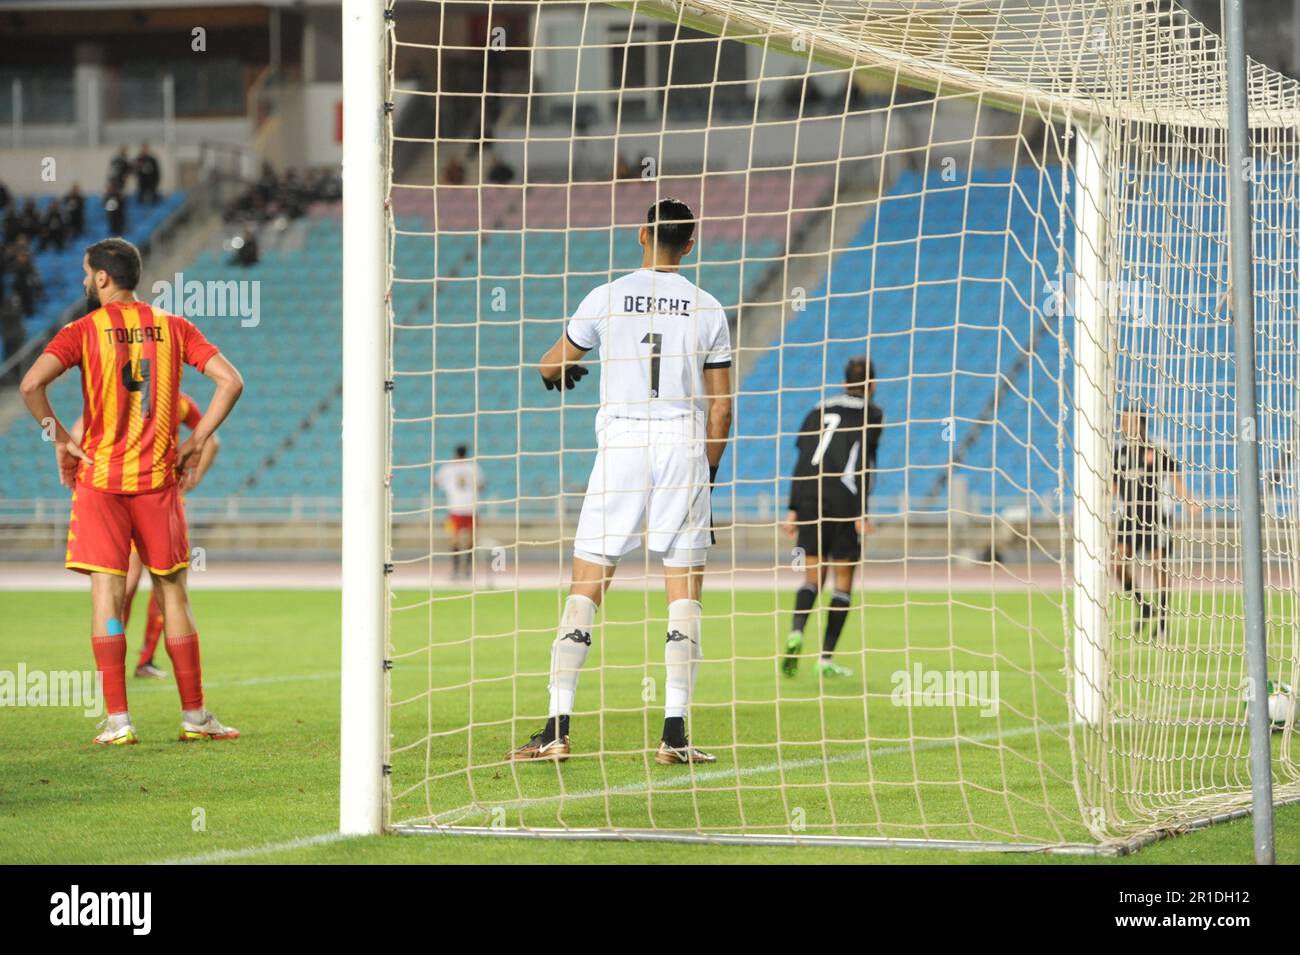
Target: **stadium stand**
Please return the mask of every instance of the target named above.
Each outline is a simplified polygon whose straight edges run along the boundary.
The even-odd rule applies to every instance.
[[[757,286],[828,191],[829,177],[814,170],[794,177],[785,170],[745,178],[726,174],[656,183],[639,180],[600,185],[447,188],[404,191],[398,213],[421,214],[440,235],[436,264],[431,234],[402,231],[395,250],[397,328],[393,349],[395,369],[394,490],[399,501],[429,496],[427,471],[416,482],[417,467],[430,459],[448,460],[456,444],[469,443],[489,476],[485,504],[503,506],[518,496],[521,512],[562,492],[575,507],[585,485],[595,447],[592,420],[598,395],[594,377],[562,399],[542,390],[532,371],[519,366],[534,360],[559,336],[565,318],[592,287],[640,264],[636,232],[655,197],[672,194],[692,205],[701,218],[697,250],[686,273],[731,310]],[[438,275],[436,325],[431,324],[429,281]],[[438,434],[431,436],[430,420],[435,408],[439,417]],[[566,409],[557,428],[554,410],[563,401]],[[480,228],[485,234],[481,244],[473,233]]]
[[[798,429],[809,409],[823,398],[841,392],[844,361],[869,349],[879,377],[876,398],[887,416],[872,499],[888,510],[946,509],[949,468],[989,510],[993,498],[1042,493],[1055,486],[1058,392],[1057,349],[1055,336],[1037,335],[1030,354],[1031,322],[1053,301],[1058,263],[1053,240],[1057,223],[1040,219],[1033,210],[1059,206],[1063,184],[1049,171],[976,170],[968,180],[948,181],[942,173],[904,172],[891,186],[847,250],[841,253],[804,311],[792,313],[779,336],[742,383],[736,418],[736,495],[783,511]],[[981,416],[996,398],[1001,411]],[[1027,488],[1019,479],[1030,463]],[[966,444],[961,461],[952,454]]]
[[[89,195],[85,207],[85,231],[82,236],[69,239],[62,250],[48,249],[40,251],[33,245],[33,261],[44,285],[45,293],[35,313],[26,319],[29,336],[38,334],[55,322],[68,306],[84,296],[82,289],[82,260],[85,246],[95,238],[110,234],[101,195]],[[161,198],[158,203],[141,205],[133,195],[125,197],[127,230],[124,237],[138,245],[144,244],[159,226],[185,202],[185,193],[178,191]],[[36,200],[37,208],[43,213],[54,197],[44,196]]]
[[[632,181],[611,187],[445,188],[407,191],[396,211],[394,374],[394,488],[398,509],[428,507],[428,478],[402,466],[450,458],[457,443],[470,443],[488,475],[487,507],[521,497],[521,511],[561,490],[581,494],[594,450],[593,421],[598,375],[586,380],[581,394],[565,395],[564,452],[553,412],[559,401],[519,365],[533,360],[559,335],[565,317],[593,285],[640,264],[635,232],[656,193],[654,182]],[[301,242],[266,248],[258,265],[235,270],[217,249],[206,250],[182,271],[186,282],[258,281],[260,288],[260,322],[249,328],[230,318],[195,319],[251,382],[236,412],[222,429],[222,459],[196,494],[208,498],[337,498],[341,377],[341,227],[337,205],[319,203],[307,215]],[[828,177],[777,173],[751,180],[748,197],[742,177],[714,176],[672,184],[672,190],[702,212],[699,252],[688,273],[732,310],[756,285],[827,191]],[[52,468],[37,467],[7,493],[14,498],[61,497]],[[73,376],[59,382],[53,397],[63,409],[80,405]],[[191,372],[183,383],[200,402],[208,399],[207,381]],[[0,437],[0,454],[28,439],[11,431]],[[435,440],[429,420],[436,407],[440,419]],[[616,228],[610,230],[610,202],[616,202]]]
[[[949,474],[987,511],[998,500],[1043,494],[1055,485],[1058,391],[1056,336],[1029,334],[1054,301],[1058,266],[1051,237],[1055,226],[1032,212],[1058,203],[1062,184],[1048,172],[979,169],[966,181],[902,173],[800,312],[795,312],[740,387],[734,457],[737,505],[781,508],[797,429],[811,404],[838,391],[845,358],[865,350],[869,333],[887,420],[874,497],[891,509],[946,509]],[[428,507],[428,472],[414,466],[449,459],[456,444],[469,443],[489,476],[485,505],[499,509],[518,496],[521,511],[558,493],[580,496],[594,448],[595,377],[563,399],[544,391],[525,368],[558,335],[566,316],[591,286],[638,263],[635,229],[656,192],[653,181],[605,185],[406,189],[397,208],[394,362],[394,489],[399,509]],[[261,321],[248,329],[227,318],[200,322],[254,384],[223,432],[224,458],[199,493],[210,496],[334,498],[339,494],[340,332],[341,225],[336,204],[313,205],[300,244],[268,249],[257,266],[234,271],[216,250],[205,251],[183,273],[188,281],[259,280]],[[657,187],[690,201],[703,215],[699,251],[687,273],[732,309],[753,290],[826,195],[826,177],[772,173],[769,181],[716,175]],[[17,474],[6,497],[59,497],[51,467]],[[46,252],[43,269],[71,287],[80,280],[71,245],[60,258]],[[70,378],[55,396],[63,408],[80,401]],[[172,197],[137,228],[157,223],[180,199]],[[14,433],[0,434],[0,454],[17,454]],[[205,380],[190,374],[185,385],[206,401]],[[562,400],[567,410],[557,427],[554,411]]]

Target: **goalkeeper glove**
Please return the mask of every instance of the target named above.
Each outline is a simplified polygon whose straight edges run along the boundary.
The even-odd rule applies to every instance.
[[[561,378],[552,380],[543,376],[543,382],[548,390],[560,390],[562,386],[566,390],[572,390],[576,383],[583,377],[588,374],[588,369],[581,365],[573,364],[564,367]]]

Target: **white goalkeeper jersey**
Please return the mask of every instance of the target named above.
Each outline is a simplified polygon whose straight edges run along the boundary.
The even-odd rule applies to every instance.
[[[694,416],[702,428],[707,414],[707,394],[704,384],[704,369],[731,366],[730,336],[725,312],[719,301],[679,273],[642,268],[595,289],[586,296],[568,323],[566,333],[572,344],[587,350],[598,348],[601,361],[601,410],[596,422],[598,431],[612,418],[676,419]]]

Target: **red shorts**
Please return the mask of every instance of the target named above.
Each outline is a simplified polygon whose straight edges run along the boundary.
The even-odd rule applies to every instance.
[[[84,573],[99,572],[126,575],[133,543],[145,568],[154,573],[166,575],[189,565],[188,531],[180,492],[176,484],[157,491],[135,494],[119,494],[102,491],[79,484],[73,493],[65,567]]]
[[[456,534],[466,530],[472,531],[474,527],[474,519],[473,515],[465,515],[449,514],[447,519],[446,526],[448,532],[452,534]]]

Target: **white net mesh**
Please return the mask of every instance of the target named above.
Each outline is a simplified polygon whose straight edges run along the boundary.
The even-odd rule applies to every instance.
[[[1223,63],[1218,39],[1164,2],[700,2],[394,4],[391,24],[391,586],[388,822],[393,826],[676,837],[916,839],[990,846],[1112,843],[1249,805],[1227,265]],[[671,629],[659,561],[642,547],[624,557],[595,621],[572,715],[568,761],[506,759],[548,719],[548,675],[567,590],[576,526],[596,457],[601,381],[624,372],[589,352],[590,376],[572,391],[544,391],[537,365],[588,293],[641,265],[637,231],[651,204],[669,195],[687,202],[699,223],[682,273],[727,310],[736,419],[712,500],[717,536],[703,584],[702,659],[688,715],[691,741],[717,757],[711,764],[656,764],[666,700],[665,630]],[[1299,795],[1288,712],[1298,678],[1295,585],[1297,198],[1297,85],[1257,65],[1251,68],[1260,444],[1264,455],[1270,677],[1276,682],[1278,798]],[[843,370],[850,357],[870,357],[882,419],[878,454],[844,470],[871,490],[862,559],[840,557],[822,580],[802,537],[786,537],[787,500],[809,412],[845,393]],[[793,676],[787,644],[801,585],[821,580]],[[836,519],[821,498],[796,519],[820,532]],[[844,627],[824,668],[817,652],[832,625]],[[624,489],[655,493],[648,470]]]

